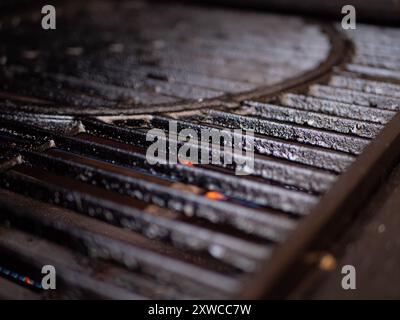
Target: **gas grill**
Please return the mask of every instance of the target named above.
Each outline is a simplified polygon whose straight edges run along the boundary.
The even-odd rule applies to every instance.
[[[119,299],[214,299],[288,297],[315,267],[326,268],[335,264],[328,248],[365,203],[395,165],[399,157],[400,61],[400,28],[357,23],[357,30],[344,31],[339,24],[274,13],[195,5],[146,2],[93,0],[84,3],[61,1],[57,3],[57,30],[43,30],[40,26],[41,14],[37,6],[12,8],[2,17],[0,53],[0,222],[0,298],[54,299],[104,298]],[[146,150],[153,143],[145,138],[149,129],[159,129],[166,133],[167,146],[183,143],[167,136],[170,121],[175,121],[179,130],[192,129],[196,132],[238,128],[254,130],[254,169],[250,175],[235,175],[236,164],[194,164],[186,161],[152,165],[146,159]],[[52,264],[57,270],[57,290],[42,290],[41,285],[41,267]]]

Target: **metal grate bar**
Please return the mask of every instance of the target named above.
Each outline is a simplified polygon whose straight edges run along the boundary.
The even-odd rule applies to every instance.
[[[10,229],[0,226],[0,249],[4,252],[12,252],[12,255],[17,257],[41,271],[42,265],[53,265],[56,269],[60,278],[70,288],[78,288],[87,293],[95,294],[99,297],[117,299],[142,299],[142,297],[133,293],[106,282],[104,278],[96,277],[93,271],[79,262],[76,253],[72,252],[50,242],[14,229]]]
[[[350,134],[365,138],[374,138],[383,127],[382,125],[369,123],[364,121],[355,120],[313,112],[298,110],[286,107],[252,101],[248,101],[244,104],[245,108],[242,112],[246,115],[251,115],[260,117],[263,119],[271,119],[290,123],[294,123],[320,129],[328,130],[346,134]]]
[[[238,128],[254,130],[256,133],[276,137],[287,140],[323,147],[328,149],[346,152],[354,155],[359,154],[368,143],[369,140],[352,136],[344,135],[321,130],[307,128],[307,127],[277,122],[256,117],[240,115],[218,111],[211,111],[206,118],[202,119],[200,121],[231,128]]]
[[[342,172],[354,159],[352,156],[339,152],[328,150],[321,148],[312,147],[267,137],[255,136],[254,139],[254,149],[261,154],[268,155],[320,168],[337,172]],[[205,125],[182,121],[177,121],[178,130],[187,129],[195,129],[199,135],[202,129],[206,131],[219,133],[222,128],[217,128]],[[171,119],[165,117],[155,116],[151,120],[152,126],[167,130]],[[249,140],[244,137],[242,137],[244,149]],[[235,134],[231,133],[230,135],[233,142]]]
[[[265,178],[282,184],[291,186],[311,192],[320,193],[324,191],[335,181],[335,175],[313,168],[305,167],[292,162],[288,162],[277,159],[256,155],[254,159],[254,175],[260,176]],[[176,178],[183,182],[195,183],[209,190],[211,185],[218,186],[220,181],[224,181],[221,176],[215,176],[215,172],[210,170],[206,170],[200,166],[188,167],[180,164],[163,166],[154,165],[150,169],[146,163],[141,163],[140,166],[145,170],[153,170],[160,174]],[[119,141],[130,144],[134,141],[134,145],[146,148],[152,143],[146,140],[146,132],[124,127],[124,124],[117,126],[98,121],[82,119],[86,131],[97,136]],[[242,179],[231,177],[234,181],[236,188],[242,184]],[[236,169],[224,163],[222,157],[220,166]],[[183,141],[169,140],[181,145]],[[245,160],[245,156],[236,155],[241,160]],[[222,190],[231,189],[225,186],[220,189]],[[203,151],[202,146],[198,146],[199,151]],[[171,168],[166,172],[161,168]],[[209,178],[213,180],[208,185]],[[176,170],[171,171],[172,168]],[[139,155],[138,157],[144,157]],[[216,179],[213,179],[214,175]]]
[[[337,87],[341,87],[347,89],[355,90],[378,95],[389,96],[397,98],[400,98],[400,85],[395,84],[386,82],[369,80],[358,78],[335,75],[330,78],[329,85]]]
[[[355,91],[347,89],[333,87],[322,85],[312,85],[309,90],[309,94],[316,97],[347,103],[356,104],[369,107],[374,107],[378,109],[382,109],[396,111],[400,111],[400,99],[392,98],[374,94]]]
[[[17,173],[9,172],[1,176],[1,183],[3,187],[6,180],[8,185],[7,189],[42,201],[46,201],[50,203],[54,202],[66,208],[86,213],[91,216],[97,217],[112,223],[121,225],[127,228],[137,228],[144,229],[145,227],[141,222],[151,220],[148,216],[130,207],[111,202],[107,200],[90,195],[84,194],[51,184],[39,181],[30,177]],[[221,275],[166,255],[162,254],[137,246],[130,245],[130,249],[131,259],[152,269],[165,270],[163,271],[206,284],[214,288],[227,292],[231,292],[237,289],[237,282],[230,277]],[[155,229],[150,223],[146,232],[153,232],[155,236],[163,230]]]
[[[361,106],[324,99],[290,93],[282,95],[280,99],[282,105],[301,110],[317,112],[351,119],[373,122],[373,123],[386,124],[395,115],[394,111],[385,110],[369,107]]]
[[[346,70],[360,74],[362,74],[374,77],[380,77],[392,79],[396,80],[400,80],[400,71],[387,69],[383,68],[379,68],[373,67],[354,64],[347,64],[345,67]]]
[[[212,253],[212,247],[216,245],[227,254],[221,254],[220,259],[229,263],[239,268],[250,268],[255,266],[251,264],[251,259],[259,259],[268,256],[269,250],[268,245],[261,245],[254,243],[216,231],[184,222],[167,215],[154,215],[149,212],[145,213],[124,204],[122,210],[114,210],[118,205],[106,199],[107,206],[105,210],[100,209],[101,205],[95,202],[96,197],[92,195],[80,191],[68,198],[68,189],[52,184],[57,191],[51,191],[49,185],[24,176],[14,174],[14,183],[10,188],[27,196],[37,198],[43,201],[54,202],[49,198],[53,194],[57,194],[58,190],[65,202],[58,204],[68,208],[78,208],[77,211],[91,216],[95,216],[107,221],[112,218],[112,223],[123,226],[142,233],[148,237],[167,240],[178,247],[186,247],[192,250],[204,251]],[[35,184],[38,188],[43,190],[44,194],[40,194],[33,192],[23,191],[18,184],[18,179],[26,179],[31,185]],[[79,207],[81,200],[87,207]],[[186,241],[192,237],[193,241]]]
[[[131,246],[136,247],[142,241],[131,231],[115,227],[109,224],[86,217],[64,209],[26,198],[10,192],[0,190],[0,194],[4,196],[0,202],[2,210],[0,216],[11,221],[13,226],[17,226],[25,230],[32,231],[36,234],[44,234],[51,240],[79,251],[84,247],[84,252],[92,258],[116,262],[127,267],[130,271],[125,271],[117,267],[110,267],[115,271],[108,271],[112,278],[116,278],[113,282],[140,294],[146,296],[162,298],[193,297],[201,298],[209,294],[210,287],[183,278],[175,283],[168,278],[171,274],[156,273],[151,267],[141,267],[140,262],[136,262],[135,252],[132,252]],[[211,295],[216,298],[224,296],[222,292],[215,289]],[[125,284],[117,280],[126,279]],[[165,286],[161,291],[160,286]]]
[[[204,181],[199,185],[208,189],[217,189],[223,191],[232,196],[238,196],[248,200],[252,200],[259,204],[271,206],[274,208],[299,214],[305,214],[308,210],[310,206],[316,202],[316,198],[310,195],[294,191],[286,190],[277,186],[263,185],[257,182],[241,179],[235,176],[223,174],[214,171],[204,170],[199,173],[205,173],[198,178],[204,177],[208,179]],[[192,204],[191,206],[182,206],[188,208],[193,206],[195,203],[201,207],[205,205],[210,206],[209,211],[217,210],[215,206],[230,206],[226,203],[216,202],[207,200],[203,197],[199,197],[192,195],[187,198],[179,196],[179,191],[173,190],[160,186],[157,188],[163,188],[164,197],[172,196],[171,192],[173,192],[176,199],[181,199],[181,203]],[[63,141],[76,142],[71,138],[64,138],[60,139],[53,135],[56,144],[62,147]],[[91,143],[91,148],[95,148],[99,145]],[[143,155],[141,161],[147,161]],[[67,151],[71,144],[66,146]],[[234,212],[237,210],[230,209]],[[240,185],[240,189],[236,188]],[[142,191],[145,186],[142,186]],[[178,205],[178,203],[173,204]]]

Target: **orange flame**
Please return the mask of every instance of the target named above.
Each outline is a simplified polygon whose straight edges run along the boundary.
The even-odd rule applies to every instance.
[[[179,162],[184,165],[189,167],[193,167],[193,163],[191,161],[184,159],[179,159]]]
[[[220,193],[215,191],[209,191],[205,193],[205,197],[211,200],[216,200],[220,201],[222,200],[226,200],[226,197]]]

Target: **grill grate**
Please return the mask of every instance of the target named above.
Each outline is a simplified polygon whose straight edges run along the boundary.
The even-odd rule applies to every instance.
[[[37,280],[42,264],[52,264],[58,270],[62,289],[55,294],[29,289],[36,298],[54,298],[100,297],[107,298],[227,298],[239,296],[246,287],[248,279],[256,275],[263,263],[269,262],[274,252],[285,245],[285,241],[325,194],[379,133],[400,108],[399,86],[395,51],[399,49],[388,45],[400,32],[395,29],[378,29],[386,36],[370,39],[366,32],[378,32],[374,27],[358,26],[359,33],[350,35],[355,47],[355,55],[349,63],[337,68],[328,80],[313,84],[304,91],[289,90],[273,97],[246,100],[229,108],[223,105],[190,112],[147,114],[130,117],[32,116],[28,113],[0,113],[0,218],[5,224],[0,227],[0,266],[18,268],[28,264],[33,279]],[[224,128],[246,128],[255,130],[255,172],[249,176],[234,176],[235,166],[226,164],[189,166],[182,163],[150,165],[146,160],[146,149],[150,144],[146,139],[146,130],[156,128],[167,132],[170,120],[177,121],[178,130],[191,128],[199,133],[202,129],[211,132]],[[91,89],[107,93],[107,98],[126,92],[117,83],[114,89],[91,85]],[[75,78],[62,78],[63,83],[71,89],[91,82],[75,82]],[[40,92],[48,94],[52,83],[45,80]],[[73,95],[61,93],[56,99],[76,99]],[[218,192],[220,199],[209,199],[208,192]],[[209,81],[201,76],[192,76],[191,81]],[[102,105],[103,100],[95,102],[91,97],[89,105]],[[22,75],[20,81],[37,81]],[[392,59],[381,64],[382,56],[388,56]],[[163,90],[174,91],[178,88],[164,86]],[[168,145],[181,142],[167,139]]]

